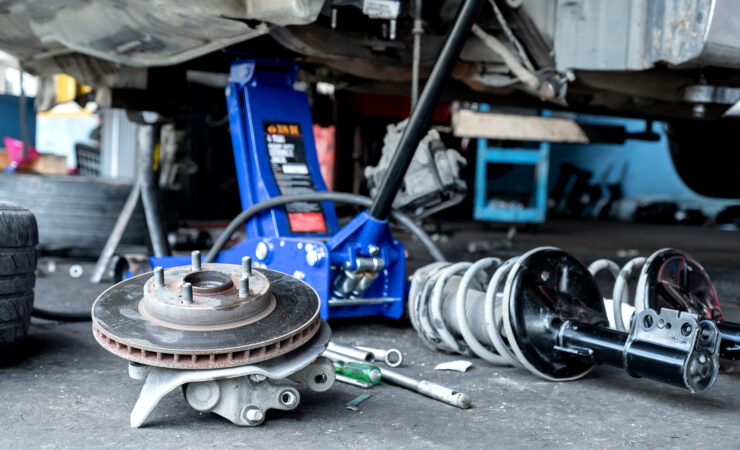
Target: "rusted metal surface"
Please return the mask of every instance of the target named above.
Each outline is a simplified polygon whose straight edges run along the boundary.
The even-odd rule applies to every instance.
[[[249,279],[249,297],[240,299],[237,287],[239,283],[240,273],[240,266],[218,265],[220,270],[203,270],[191,272],[189,267],[168,269],[165,274],[164,286],[157,286],[152,277],[144,284],[143,296],[138,307],[140,313],[149,321],[165,327],[183,330],[200,331],[228,329],[249,324],[266,316],[274,310],[276,302],[271,292],[269,282],[265,276],[255,271]],[[182,285],[186,282],[191,283],[194,300],[193,304],[183,304],[182,299]]]
[[[21,2],[0,11],[0,45],[7,51],[22,60],[50,59],[72,53],[83,54],[124,65],[139,67],[177,64],[268,32],[273,25],[299,25],[311,23],[316,19],[323,4],[321,0],[294,1],[290,0],[248,0],[241,2],[230,0],[165,0],[154,3],[144,0],[101,0],[93,2],[81,0],[66,0],[53,2]]]
[[[299,347],[313,337],[321,323],[318,295],[310,286],[285,274],[265,269],[251,271],[249,296],[241,299],[235,286],[239,280],[240,266],[217,264],[205,264],[202,271],[190,272],[190,266],[165,270],[165,285],[156,287],[151,273],[139,275],[113,286],[100,295],[93,306],[93,331],[96,341],[107,350],[124,359],[153,366],[183,369],[201,369],[235,367],[267,360],[287,353]],[[180,286],[189,280],[193,288],[193,303],[179,303]],[[151,310],[141,305],[167,306],[157,311],[158,318],[151,320]],[[211,276],[206,272],[219,272],[219,277]],[[198,316],[204,319],[196,327]]]
[[[140,348],[134,344],[105,333],[102,329],[93,324],[93,331],[96,341],[107,350],[116,355],[127,360],[152,366],[179,369],[206,369],[225,368],[253,364],[277,357],[292,351],[306,343],[316,332],[320,328],[321,321],[319,317],[298,333],[283,340],[268,345],[237,351],[220,352],[216,351],[203,353],[187,352],[173,353],[165,351],[157,351]]]

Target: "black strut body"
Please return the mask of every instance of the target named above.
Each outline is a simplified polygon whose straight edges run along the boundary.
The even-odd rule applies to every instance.
[[[717,327],[722,336],[720,344],[720,352],[719,354],[721,358],[732,360],[740,360],[740,324],[721,321],[715,321]]]

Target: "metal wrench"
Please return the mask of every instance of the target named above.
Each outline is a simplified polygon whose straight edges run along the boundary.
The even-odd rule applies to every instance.
[[[366,347],[356,346],[356,348],[369,353],[373,354],[376,360],[382,360],[390,367],[399,367],[403,362],[403,355],[401,351],[395,348],[385,349],[377,349]]]

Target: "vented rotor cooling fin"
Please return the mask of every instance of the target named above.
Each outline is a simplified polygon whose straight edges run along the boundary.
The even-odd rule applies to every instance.
[[[198,271],[186,266],[157,271],[137,276],[114,285],[98,297],[93,306],[93,331],[96,339],[104,348],[122,358],[151,366],[182,369],[204,369],[232,367],[251,364],[277,357],[298,348],[315,335],[321,325],[319,297],[310,286],[285,274],[267,269],[249,270],[248,275],[241,266],[223,264],[204,264]]]

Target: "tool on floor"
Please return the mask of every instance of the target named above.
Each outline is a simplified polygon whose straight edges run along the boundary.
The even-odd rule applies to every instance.
[[[365,389],[369,389],[373,387],[373,384],[363,382],[347,376],[342,375],[337,373],[335,376],[335,380],[340,382]]]
[[[371,365],[353,362],[334,361],[334,366],[337,374],[368,384],[375,385],[379,384],[381,380],[381,373],[379,368]]]
[[[352,346],[330,342],[328,348],[329,351],[333,351],[350,357],[359,360],[372,364],[379,360],[384,362],[390,367],[399,367],[403,362],[403,355],[401,351],[395,348],[385,349],[377,349],[359,346]]]
[[[664,307],[659,313],[652,309],[644,309],[636,317],[629,333],[609,328],[603,299],[594,278],[585,266],[571,255],[553,247],[541,247],[505,261],[490,256],[473,263],[433,263],[413,273],[408,303],[410,320],[424,341],[433,348],[448,352],[479,357],[494,364],[522,367],[542,378],[553,381],[567,381],[582,378],[599,363],[622,368],[632,376],[643,377],[697,392],[707,391],[717,378],[720,337],[717,324],[691,314]]]
[[[369,351],[361,349],[357,347],[337,343],[332,341],[327,345],[327,350],[330,351],[348,356],[351,358],[365,362],[370,364],[374,363],[376,359],[374,354]]]
[[[390,369],[383,368],[379,368],[382,380],[413,391],[428,397],[459,408],[466,409],[471,406],[471,400],[468,394],[462,393],[434,383],[424,380],[417,380]],[[328,350],[322,355],[334,361],[353,362],[361,362],[347,355]]]
[[[365,394],[364,394],[355,398],[346,404],[346,408],[355,411],[359,410],[359,404],[363,402],[371,397],[371,395]]]
[[[403,361],[403,353],[399,350],[394,348],[386,349],[377,349],[359,346],[356,347],[356,348],[363,351],[368,352],[372,354],[375,360],[380,360],[390,367],[398,367],[402,365]]]
[[[602,272],[610,273],[615,279],[611,297],[615,321],[614,328],[623,331],[633,321],[633,317],[648,309],[669,308],[690,313],[714,323],[721,335],[721,341],[719,345],[719,356],[725,359],[740,360],[740,324],[725,321],[716,290],[709,276],[700,263],[683,251],[667,248],[653,253],[649,258],[639,257],[633,258],[621,268],[611,260],[597,260],[588,267],[594,277]],[[639,269],[639,275],[634,290],[634,294],[630,296],[630,283]]]
[[[399,319],[404,312],[405,276],[405,254],[403,246],[392,238],[388,221],[393,201],[400,188],[419,142],[424,134],[444,84],[451,72],[468,31],[483,4],[483,0],[466,0],[461,3],[418,101],[409,118],[370,208],[339,230],[333,205],[329,201],[348,197],[328,196],[318,167],[308,99],[305,93],[293,89],[298,67],[292,62],[269,60],[251,60],[235,62],[230,69],[231,81],[226,90],[231,132],[243,211],[229,226],[206,257],[206,262],[239,263],[242,256],[253,254],[255,266],[268,268],[290,274],[305,281],[316,290],[321,300],[321,317],[382,316]],[[247,240],[219,254],[230,234],[246,220]],[[181,258],[151,258],[151,265],[169,267],[187,263]],[[435,248],[438,260],[444,259]]]
[[[282,273],[266,269],[253,269],[248,258],[244,258],[242,265],[201,264],[199,257],[194,257],[192,265],[167,269],[158,267],[151,273],[143,274],[114,285],[97,298],[92,309],[94,336],[98,343],[113,354],[130,361],[130,377],[145,380],[139,398],[131,414],[131,427],[140,427],[164,395],[182,386],[187,403],[198,411],[216,413],[240,426],[260,426],[268,409],[291,410],[297,408],[301,395],[295,387],[279,384],[278,380],[289,378],[317,392],[327,391],[334,382],[335,369],[330,360],[320,357],[330,339],[330,330],[320,316],[320,301],[314,290],[304,282]]]

